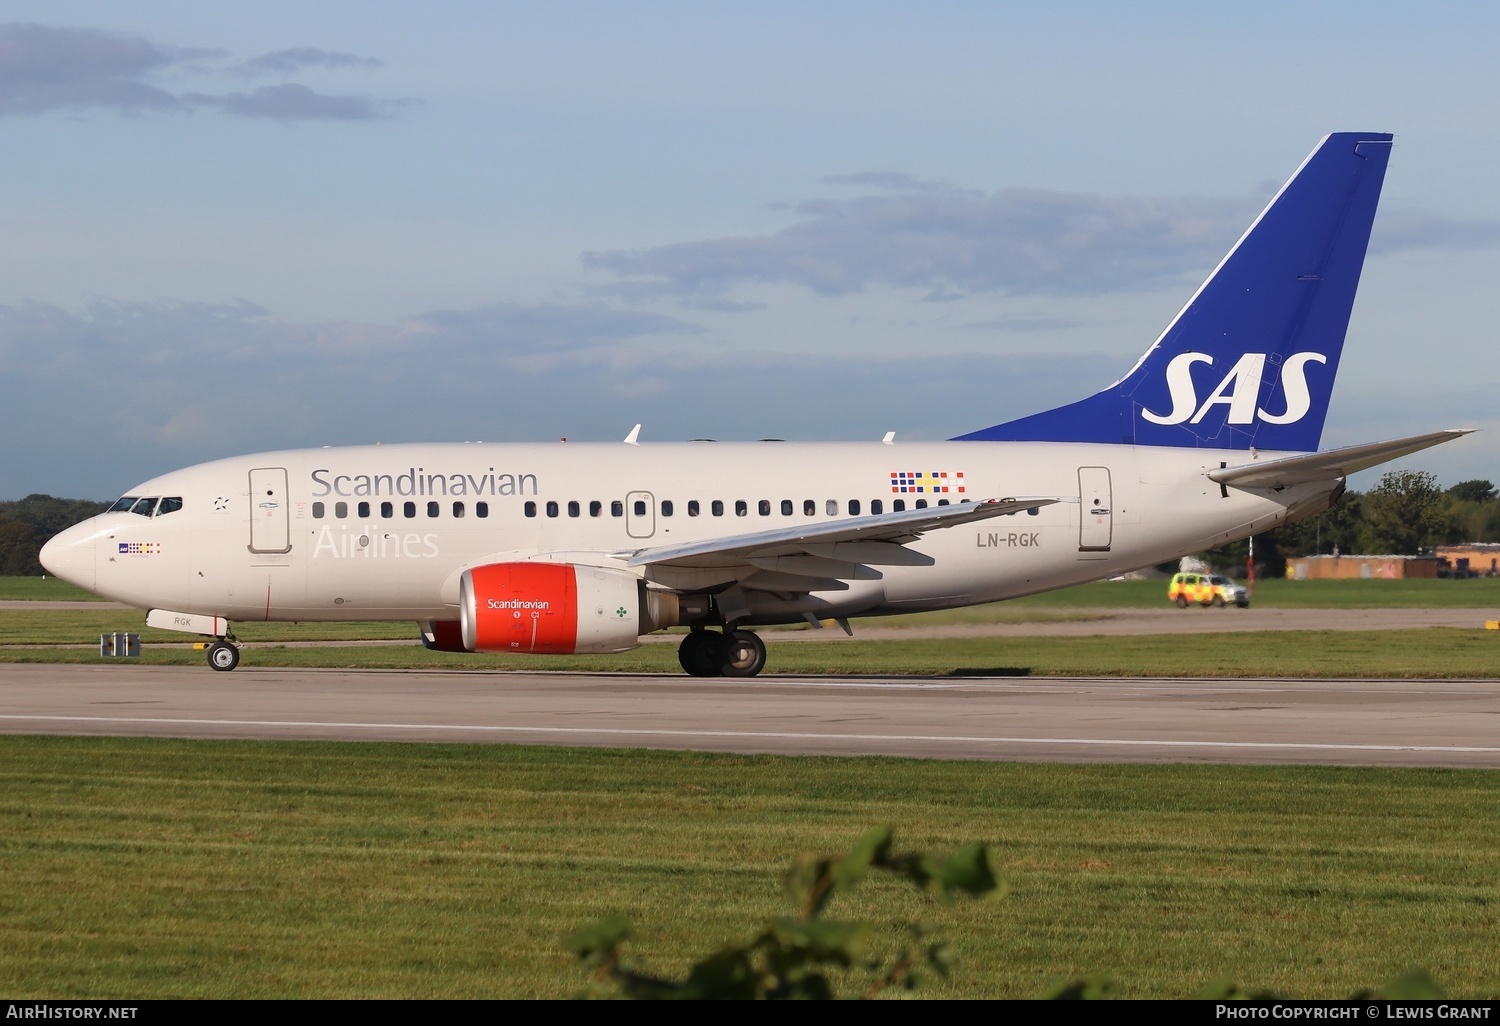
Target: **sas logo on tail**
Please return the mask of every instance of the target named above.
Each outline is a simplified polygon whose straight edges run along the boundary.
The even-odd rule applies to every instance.
[[[1213,357],[1205,353],[1187,352],[1174,357],[1168,364],[1165,374],[1172,404],[1170,412],[1163,414],[1142,408],[1141,414],[1147,420],[1158,425],[1199,424],[1216,405],[1228,406],[1227,424],[1250,424],[1254,418],[1272,424],[1294,424],[1306,416],[1312,405],[1305,374],[1306,365],[1311,362],[1326,364],[1328,359],[1322,354],[1307,352],[1293,354],[1281,365],[1281,383],[1286,402],[1286,408],[1278,413],[1256,407],[1267,353],[1244,353],[1200,406],[1192,374],[1193,365],[1199,363],[1213,364]]]

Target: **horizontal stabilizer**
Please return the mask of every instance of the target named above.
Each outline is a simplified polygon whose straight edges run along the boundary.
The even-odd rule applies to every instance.
[[[1469,434],[1473,429],[1451,429],[1394,440],[1350,446],[1321,452],[1211,470],[1207,476],[1217,483],[1242,488],[1280,488],[1306,483],[1346,477],[1351,474],[1380,464]]]

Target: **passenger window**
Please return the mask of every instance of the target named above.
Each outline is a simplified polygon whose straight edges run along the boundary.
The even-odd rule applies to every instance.
[[[831,499],[826,501],[825,508],[827,516],[836,516],[838,513],[838,504],[836,500]]]
[[[367,518],[370,516],[371,508],[369,501],[363,501],[359,503],[358,502],[357,513],[360,518]]]
[[[927,500],[923,499],[917,499],[915,507],[917,509],[924,509],[928,508],[928,504]]]
[[[620,500],[612,500],[610,509],[612,517],[620,517],[624,515],[624,503]]]
[[[595,500],[590,502],[589,507],[589,515],[592,517],[599,517],[602,513],[603,507],[600,501]]]
[[[394,508],[392,502],[386,501],[381,503],[380,510],[380,517],[388,519],[394,517]]]
[[[436,518],[440,516],[440,504],[436,501],[429,501],[427,504],[426,513],[428,518]]]
[[[160,516],[175,512],[182,508],[182,497],[163,497],[157,509],[156,515]]]
[[[1027,515],[1032,516],[1038,516],[1041,508],[1033,506],[1027,510]],[[968,502],[967,498],[964,502]]]
[[[325,514],[325,503],[316,501],[312,503],[312,515],[314,519],[322,519]]]
[[[647,503],[643,500],[635,500],[633,503],[633,511],[635,516],[645,516],[647,511]]]
[[[769,499],[763,499],[758,501],[758,511],[760,516],[769,516],[771,513],[771,504]]]
[[[905,511],[906,507],[905,499],[895,499],[892,503],[892,512],[898,512]]]
[[[713,516],[718,517],[723,516],[725,511],[724,503],[720,500],[713,500],[711,503],[711,512]]]
[[[110,508],[107,512],[122,512],[129,511],[137,500],[137,497],[125,496],[117,500]]]
[[[151,517],[158,500],[157,497],[140,498],[132,507],[130,511],[139,515],[147,517]]]
[[[663,500],[660,505],[661,513],[662,517],[669,517],[673,515],[674,509],[674,503],[670,500]]]
[[[524,515],[529,518],[534,518],[537,514],[537,504],[533,501],[527,501],[524,506]]]
[[[883,501],[880,499],[876,499],[871,502],[870,509],[871,515],[879,515],[883,513]]]
[[[559,504],[555,501],[548,501],[546,504],[546,515],[550,518],[556,518],[559,514]]]
[[[690,500],[688,504],[688,515],[691,517],[696,517],[700,515],[700,505],[698,500]]]
[[[743,517],[748,515],[748,503],[744,500],[736,500],[735,505],[735,512],[736,516]]]
[[[809,516],[814,516],[816,513],[816,504],[814,500],[809,499],[804,500],[803,509],[804,515]]]
[[[455,501],[452,505],[452,513],[455,518],[463,518],[465,515],[465,505],[463,502]]]
[[[568,515],[575,518],[581,516],[581,509],[579,501],[569,501],[567,507]]]
[[[861,509],[861,501],[856,499],[854,500],[849,500],[847,504],[848,512],[849,516],[856,516],[860,515]]]
[[[403,503],[403,516],[408,519],[415,518],[417,514],[415,501],[407,501]]]
[[[335,518],[342,519],[347,518],[348,512],[348,504],[343,501],[335,502],[334,511]]]
[[[475,506],[475,513],[478,518],[487,518],[489,510],[488,503],[483,501],[478,501]]]
[[[784,516],[791,516],[793,513],[793,505],[792,501],[788,499],[781,500],[781,514]]]
[[[937,502],[939,506],[947,506],[951,504],[949,499],[941,499]]]

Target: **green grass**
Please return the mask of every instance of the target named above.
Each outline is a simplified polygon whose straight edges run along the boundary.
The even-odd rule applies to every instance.
[[[1313,581],[1263,580],[1255,583],[1255,604],[1283,608],[1500,608],[1500,578],[1480,578],[1471,580],[1343,580]],[[963,609],[881,618],[884,625],[911,623],[1028,622],[1051,615],[1074,618],[1078,611],[1117,608],[1157,608],[1166,606],[1166,580],[1098,582],[994,604]],[[0,577],[0,600],[91,600],[97,597],[54,578]]]
[[[1029,675],[1153,677],[1484,678],[1500,676],[1500,632],[1479,629],[1425,628],[1383,632],[1287,632],[1039,638],[979,638],[898,640],[784,641],[770,637],[767,673],[879,675]],[[253,648],[244,650],[243,667],[291,667],[680,673],[674,643],[649,643],[627,653],[595,656],[520,656],[430,652],[415,646],[326,646]],[[88,648],[7,646],[0,649],[0,662],[107,663]],[[147,647],[138,661],[153,665],[200,665],[204,656],[188,648]]]
[[[132,609],[50,609],[38,608],[0,610],[0,645],[83,644],[106,632],[127,631],[140,633],[143,643],[181,643],[193,640],[192,635],[144,627],[145,612]],[[237,621],[232,626],[237,637],[248,642],[298,642],[366,640],[417,640],[418,629],[414,620],[378,622],[297,623]],[[976,608],[973,617],[951,616],[943,622],[1005,623],[1084,622],[1106,618],[1099,611],[1029,610],[989,606]],[[861,625],[886,626],[885,620],[865,620]],[[954,614],[969,612],[955,609]]]
[[[1480,578],[1469,580],[1331,580],[1301,581],[1274,579],[1256,581],[1254,587],[1254,605],[1275,608],[1500,608],[1500,578]],[[1157,608],[1166,607],[1167,580],[1098,582],[1003,602],[997,607],[1136,608]]]
[[[164,643],[188,643],[201,639],[193,635],[144,627],[145,611],[124,609],[50,609],[0,609],[0,645],[35,644],[70,645],[96,641],[99,633],[123,631],[140,633],[143,644]],[[234,622],[234,634],[246,642],[382,640],[418,640],[418,628],[414,621],[391,622],[295,623]]]
[[[869,885],[831,912],[883,921],[921,917],[953,942],[959,966],[939,997],[1026,997],[1083,974],[1108,974],[1129,997],[1189,996],[1220,976],[1305,997],[1339,997],[1421,965],[1458,997],[1500,994],[1500,960],[1493,942],[1500,910],[1500,851],[1494,843],[1500,774],[1485,771],[1184,766],[1078,766],[720,755],[531,747],[0,737],[0,991],[13,998],[556,997],[576,992],[584,982],[559,938],[602,915],[621,910],[637,922],[628,950],[652,967],[672,972],[783,910],[778,877],[798,852],[842,852],[870,824],[895,823],[899,848],[945,853],[970,840],[986,840],[1012,893],[998,901],[938,908],[901,886]]]
[[[100,597],[54,577],[0,576],[0,600],[41,601],[107,601]]]

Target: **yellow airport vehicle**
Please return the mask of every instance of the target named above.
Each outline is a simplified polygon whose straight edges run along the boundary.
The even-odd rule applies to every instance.
[[[1222,607],[1231,603],[1240,608],[1247,608],[1250,604],[1250,594],[1247,588],[1220,575],[1194,572],[1182,572],[1174,575],[1169,586],[1168,598],[1182,608],[1187,608],[1191,603],[1207,607]]]

